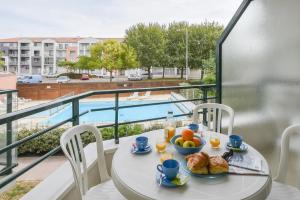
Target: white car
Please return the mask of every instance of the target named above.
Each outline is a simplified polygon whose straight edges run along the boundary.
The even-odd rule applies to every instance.
[[[57,83],[66,83],[70,81],[70,78],[67,76],[59,76],[57,79]]]
[[[143,76],[139,74],[129,74],[128,76],[128,80],[135,81],[143,80]]]

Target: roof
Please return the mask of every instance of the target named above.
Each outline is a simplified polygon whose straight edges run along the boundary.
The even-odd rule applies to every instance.
[[[9,43],[15,43],[19,41],[24,39],[31,40],[33,42],[42,42],[44,40],[49,39],[54,40],[59,43],[75,43],[79,41],[80,40],[88,38],[89,37],[17,37],[13,38],[0,38],[0,43],[8,42]],[[94,39],[105,40],[114,39],[119,41],[123,41],[125,39],[123,38],[96,38]]]

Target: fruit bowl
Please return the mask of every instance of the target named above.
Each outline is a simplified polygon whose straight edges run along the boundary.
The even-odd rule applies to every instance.
[[[206,141],[202,138],[198,136],[195,135],[194,137],[199,138],[201,142],[200,146],[194,147],[187,147],[185,148],[179,145],[175,144],[175,140],[180,137],[181,137],[181,135],[177,135],[173,137],[172,137],[170,141],[174,146],[178,153],[182,154],[183,155],[187,155],[199,152],[203,147],[206,143]]]

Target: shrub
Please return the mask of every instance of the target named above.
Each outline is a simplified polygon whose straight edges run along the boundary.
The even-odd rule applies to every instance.
[[[67,73],[63,73],[58,76],[67,76],[71,79],[81,79],[82,75],[82,74],[71,72]]]
[[[207,74],[203,80],[204,84],[215,84],[216,82],[216,78],[215,74],[208,74],[208,76]]]
[[[31,154],[43,154],[48,152],[60,145],[60,137],[65,130],[64,128],[59,128],[51,131],[45,134],[27,142],[23,144],[18,147],[18,155]],[[120,125],[118,131],[119,129],[119,137],[123,137],[128,136],[139,134],[143,132],[142,126],[138,124],[132,125]],[[16,139],[20,140],[42,130],[37,128],[32,130],[24,129],[20,130],[17,134]],[[104,140],[114,139],[114,127],[109,127],[100,129],[103,139]],[[86,133],[81,134],[82,141],[85,145],[95,141],[95,137],[90,133],[86,132]]]

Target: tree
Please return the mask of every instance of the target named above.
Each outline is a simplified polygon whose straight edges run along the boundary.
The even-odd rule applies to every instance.
[[[110,83],[112,80],[112,73],[114,70],[118,70],[127,68],[136,67],[138,63],[137,62],[136,53],[133,48],[129,46],[119,42],[115,40],[108,40],[104,42],[96,44],[91,47],[91,58],[94,62],[102,64],[101,65],[101,67],[105,68],[110,74]]]
[[[186,46],[186,33],[188,29],[188,23],[186,22],[174,22],[170,24],[169,24],[167,32],[167,39],[166,46],[167,50],[166,51],[169,57],[169,61],[172,66],[175,67],[180,68],[181,72],[181,78],[183,78],[183,74],[185,67]]]
[[[2,59],[3,55],[4,55],[2,51],[0,51],[0,69],[4,68],[5,63],[4,62]]]
[[[72,71],[75,67],[75,63],[71,61],[70,61],[62,60],[64,61],[60,61],[58,64],[59,67],[63,67],[67,68],[67,71]]]
[[[141,66],[147,68],[148,74],[148,78],[151,79],[151,67],[156,67],[160,65],[160,62],[164,54],[165,38],[163,32],[164,27],[159,25],[158,23],[151,23],[147,25],[140,23],[133,26],[126,30],[125,43],[134,48],[137,54],[137,58]]]
[[[80,56],[78,60],[75,65],[76,67],[77,68],[81,70],[88,70],[88,74],[90,70],[93,70],[101,66],[101,63],[96,59],[91,58],[93,57],[87,56]]]
[[[216,46],[216,43],[221,34],[223,30],[223,26],[219,25],[219,24],[214,22],[210,23],[209,22],[205,22],[201,24],[194,24],[190,26],[189,31],[189,64],[191,68],[197,68],[201,70],[201,80],[202,80],[204,76],[204,72],[212,70],[211,67],[215,67],[215,58],[214,54]]]

